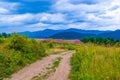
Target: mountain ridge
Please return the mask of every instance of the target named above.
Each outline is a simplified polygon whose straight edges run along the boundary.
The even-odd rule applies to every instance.
[[[27,36],[30,38],[59,38],[60,37],[61,38],[62,37],[66,39],[67,39],[74,39],[79,38],[77,39],[82,38],[86,36],[88,37],[92,36],[96,36],[94,37],[99,36],[104,37],[108,37],[116,39],[119,39],[120,41],[120,36],[117,34],[120,34],[120,30],[111,31],[107,30],[107,31],[93,30],[84,30],[73,28],[69,28],[71,29],[62,30],[58,30],[48,29],[37,31],[31,32],[27,31],[18,33],[19,34]],[[73,33],[76,37],[72,36]],[[67,37],[68,32],[69,34]],[[68,37],[69,35],[69,38]]]

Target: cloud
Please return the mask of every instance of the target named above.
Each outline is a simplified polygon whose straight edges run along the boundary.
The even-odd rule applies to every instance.
[[[58,13],[54,14],[44,13],[39,15],[41,16],[40,20],[42,22],[46,22],[51,23],[49,22],[54,23],[64,23],[65,21],[65,15]]]
[[[16,14],[12,15],[1,15],[0,18],[1,16],[0,20],[0,24],[4,26],[16,26],[25,24],[30,21],[31,22],[33,18],[33,15],[31,14]]]
[[[41,30],[49,28],[54,29],[56,28],[57,30],[57,27],[52,27],[56,24],[62,24],[67,22],[67,20],[65,20],[65,15],[58,13],[53,13],[55,14],[49,13],[40,13],[36,14],[30,13],[26,13],[24,14],[12,14],[4,15],[0,15],[1,19],[0,17],[0,28],[4,30],[7,28],[8,29],[12,28],[13,29],[14,27],[14,30],[10,30],[11,32],[13,31],[17,31],[17,32],[21,31],[25,31],[27,30],[32,31]]]
[[[20,25],[21,23],[21,25],[29,23],[43,22],[44,24],[44,22],[47,23],[52,23],[50,24],[55,23],[64,23],[65,21],[65,16],[62,14],[58,13],[54,14],[46,13],[42,13],[34,14],[30,13],[26,13],[24,14],[16,14],[10,15],[12,14],[8,15],[0,15],[1,19],[0,17],[0,23],[4,25]]]
[[[7,14],[12,12],[13,11],[17,10],[17,9],[20,4],[21,3],[17,3],[13,2],[15,3],[7,2],[0,1],[0,14]]]
[[[86,22],[87,25],[88,23],[88,27],[91,26],[92,23],[92,27],[88,28],[91,29],[96,29],[97,26],[97,29],[103,29],[104,31],[104,28],[107,29],[105,28],[110,29],[114,29],[109,26],[114,26],[112,27],[117,26],[114,28],[119,29],[120,29],[120,1],[118,0],[113,0],[115,1],[109,0],[111,1],[107,1],[101,0],[103,1],[96,0],[92,0],[90,4],[87,3],[91,0],[82,1],[84,0],[77,1],[79,0],[59,0],[56,4],[52,6],[54,10],[58,12],[65,13],[69,16],[67,16],[69,20],[70,19],[71,19],[75,22],[73,24],[77,22],[75,21],[82,21]],[[79,2],[76,4],[74,3]],[[80,26],[79,28],[81,28]],[[87,30],[87,27],[86,28]],[[103,28],[100,28],[101,27]]]
[[[7,1],[2,0],[1,2],[0,0],[0,31],[4,31],[9,29],[11,32],[14,31],[24,31],[28,30],[31,31],[47,29],[47,28],[52,29],[61,29],[76,28],[90,30],[90,29],[99,30],[111,30],[120,29],[120,1],[118,0],[77,0],[16,0],[10,0],[12,1],[5,0]],[[14,29],[14,30],[11,29],[15,28]]]
[[[8,10],[4,8],[1,8],[0,6],[0,14],[4,14],[9,13],[9,10]]]

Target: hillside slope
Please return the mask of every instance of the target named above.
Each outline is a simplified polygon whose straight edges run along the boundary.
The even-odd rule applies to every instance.
[[[95,36],[93,35],[95,34],[85,34],[74,32],[60,32],[62,33],[58,33],[49,37],[49,38],[62,39],[62,38],[65,39],[79,39],[85,37]]]
[[[111,38],[118,39],[120,40],[120,30],[115,30],[117,31],[108,32],[97,35],[97,36],[101,36],[106,38],[107,37]]]

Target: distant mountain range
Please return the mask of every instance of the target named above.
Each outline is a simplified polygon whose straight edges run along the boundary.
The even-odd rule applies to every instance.
[[[60,38],[69,39],[79,39],[85,37],[96,36],[94,37],[99,36],[106,38],[105,37],[115,38],[113,39],[119,39],[120,41],[120,30],[112,31],[106,31],[92,30],[85,30],[70,28],[72,29],[60,30],[56,30],[48,29],[40,31],[30,32],[28,31],[24,32],[20,32],[19,34],[27,36],[31,38],[51,38],[62,39]]]
[[[48,38],[48,37],[60,32],[62,32],[62,30],[57,30],[45,29],[47,30],[40,31],[30,32],[28,31],[24,32],[20,32],[19,34],[27,36],[31,38]]]

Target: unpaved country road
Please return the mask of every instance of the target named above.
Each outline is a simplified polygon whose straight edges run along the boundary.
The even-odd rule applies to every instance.
[[[54,75],[49,76],[47,80],[68,80],[68,76],[70,72],[71,68],[70,63],[70,57],[71,57],[74,52],[75,54],[75,51],[71,51],[73,52],[70,52],[62,57],[63,58],[60,63],[58,67],[55,72],[55,73],[52,74]]]
[[[70,57],[73,56],[71,55],[75,53],[75,51],[68,51],[60,54],[52,55],[51,55],[42,59],[43,60],[39,60],[32,64],[28,66],[27,66],[16,73],[13,74],[11,78],[12,79],[4,79],[7,80],[30,80],[35,76],[36,76],[45,72],[47,67],[51,64],[59,57],[63,58],[62,59],[58,67],[55,72],[51,75],[49,76],[47,80],[67,80],[71,67],[70,64]]]

